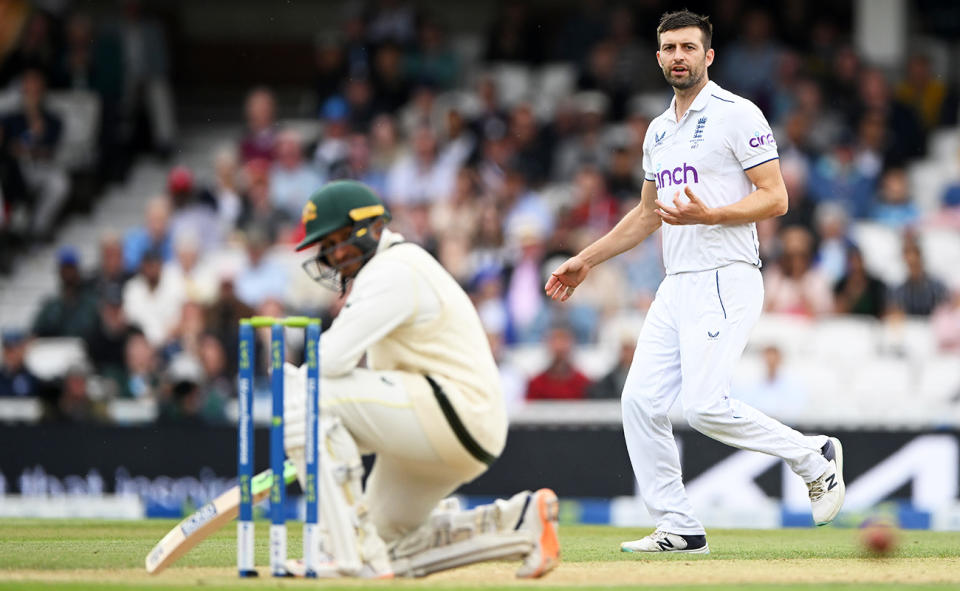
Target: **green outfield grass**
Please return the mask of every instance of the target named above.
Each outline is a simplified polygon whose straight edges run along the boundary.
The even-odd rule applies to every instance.
[[[252,580],[235,579],[235,527],[229,525],[157,577],[146,576],[143,565],[147,552],[176,522],[161,519],[131,522],[22,520],[0,521],[0,591],[31,591],[35,589],[92,590],[170,590],[203,588],[208,590],[282,588],[428,587],[432,589],[502,589],[547,586],[553,589],[668,587],[673,591],[728,589],[960,589],[960,532],[904,531],[896,554],[881,560],[864,555],[854,530],[828,528],[766,531],[738,530],[710,530],[708,537],[712,552],[709,556],[677,555],[642,556],[618,552],[619,542],[647,534],[647,530],[590,526],[562,526],[563,565],[542,581],[517,581],[511,576],[517,564],[500,562],[473,566],[413,581],[329,581],[277,580],[266,576]],[[258,523],[257,565],[267,563],[267,522]],[[290,523],[290,556],[299,555],[300,524]]]

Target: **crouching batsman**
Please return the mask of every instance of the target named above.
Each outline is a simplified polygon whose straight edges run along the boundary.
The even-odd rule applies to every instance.
[[[366,186],[349,180],[326,184],[312,196],[302,211],[306,235],[297,250],[315,248],[315,256],[303,264],[310,277],[348,293],[340,313],[320,341],[321,378],[320,489],[322,575],[376,578],[423,575],[481,561],[509,559],[522,560],[517,577],[540,577],[554,568],[559,560],[556,494],[548,489],[521,492],[506,500],[464,511],[447,497],[461,485],[483,474],[505,447],[507,422],[497,369],[478,315],[465,292],[429,253],[384,227],[391,218],[379,198]],[[305,369],[287,365],[285,385],[285,450],[300,475],[305,474]],[[361,453],[375,453],[375,463],[363,489]],[[299,563],[288,565],[292,573],[303,570]],[[366,369],[357,365],[366,354]]]

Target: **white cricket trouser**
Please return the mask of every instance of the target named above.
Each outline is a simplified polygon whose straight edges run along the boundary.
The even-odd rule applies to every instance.
[[[659,528],[677,534],[693,535],[704,534],[703,526],[695,517],[683,485],[679,455],[668,413],[679,395],[689,426],[712,438],[732,446],[781,457],[806,483],[816,479],[829,467],[820,452],[826,436],[805,436],[739,401],[729,397],[732,374],[762,309],[763,285],[760,270],[746,263],[735,263],[715,270],[667,275],[660,286],[644,322],[622,396],[622,416],[627,447],[643,501]]]
[[[487,467],[463,453],[466,459],[462,464],[452,465],[438,456],[427,437],[426,429],[449,429],[446,425],[423,426],[415,412],[404,382],[404,371],[374,371],[359,368],[342,377],[322,379],[322,413],[337,415],[354,438],[362,453],[376,453],[374,466],[367,480],[364,495],[367,510],[381,537],[388,543],[421,526],[439,501],[453,493],[460,485],[479,476]]]

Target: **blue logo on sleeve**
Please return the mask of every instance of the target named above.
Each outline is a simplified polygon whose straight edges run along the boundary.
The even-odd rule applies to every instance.
[[[655,132],[654,134],[655,142],[654,146],[658,145],[663,141],[665,137],[667,132],[663,131],[662,133],[658,134]]]

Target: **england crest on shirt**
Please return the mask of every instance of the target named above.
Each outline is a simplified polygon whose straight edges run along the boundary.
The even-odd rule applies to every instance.
[[[703,141],[703,135],[705,126],[707,121],[707,117],[705,116],[698,119],[695,129],[694,133],[691,139],[690,148],[693,149],[697,148]]]

